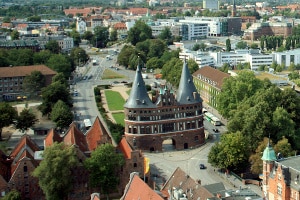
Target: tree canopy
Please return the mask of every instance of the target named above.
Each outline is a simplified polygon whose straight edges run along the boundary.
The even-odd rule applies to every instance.
[[[54,105],[51,112],[51,120],[55,122],[57,127],[62,128],[68,127],[72,122],[73,120],[73,115],[68,105],[66,105],[63,101],[59,100],[54,104]]]
[[[24,133],[26,131],[31,127],[38,121],[34,113],[29,109],[26,108],[22,110],[16,120],[16,128],[20,130]]]
[[[96,150],[92,152],[91,157],[86,159],[84,163],[85,167],[90,173],[90,183],[92,187],[100,187],[103,194],[108,194],[113,191],[119,183],[119,176],[118,174],[121,168],[124,163],[124,158],[122,154],[117,153],[114,146],[110,144],[106,143],[97,147]]]
[[[54,105],[57,101],[61,100],[67,104],[68,106],[72,106],[72,100],[68,89],[65,84],[59,83],[61,82],[57,81],[55,82],[54,82],[50,85],[42,89],[42,103],[39,107],[40,110],[43,114],[44,115],[50,114]]]
[[[45,194],[46,195],[46,199],[51,200],[64,199],[68,196],[68,192],[71,190],[73,181],[72,174],[72,169],[78,165],[78,161],[75,150],[74,146],[65,146],[64,143],[55,143],[51,146],[47,147],[42,154],[43,158],[38,167],[33,171],[32,175],[38,178],[39,182],[39,185]]]
[[[152,37],[152,31],[150,27],[144,22],[142,20],[138,20],[132,28],[128,31],[128,35],[127,40],[129,42],[133,45],[135,46],[138,42],[142,42],[148,39],[151,39]]]
[[[36,96],[37,94],[37,92],[41,91],[41,90],[45,85],[45,78],[43,74],[39,71],[32,71],[30,75],[25,77],[23,81],[23,82],[22,86],[24,91],[30,93],[28,94]]]
[[[12,107],[12,106],[5,102],[0,102],[0,142],[2,139],[2,128],[6,126],[8,126],[14,123],[14,120],[17,119],[17,113],[16,109]]]
[[[208,161],[212,166],[224,169],[236,169],[247,162],[249,154],[249,150],[248,145],[241,132],[236,132],[238,133],[229,133],[221,135],[221,137],[220,142],[217,142],[211,149],[208,156]]]

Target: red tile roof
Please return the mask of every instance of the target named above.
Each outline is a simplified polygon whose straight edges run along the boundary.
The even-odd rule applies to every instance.
[[[39,166],[38,165],[38,160],[37,162],[34,158],[34,155],[30,154],[33,152],[29,152],[32,150],[30,150],[26,148],[20,151],[18,156],[16,158],[15,157],[11,166],[11,173],[13,177],[16,170],[20,163],[24,160],[30,160],[35,167]]]
[[[127,159],[131,159],[131,156],[132,150],[125,138],[126,137],[123,137],[120,142],[118,146],[118,148],[123,154],[126,160]]]
[[[55,142],[61,142],[62,140],[62,138],[56,133],[54,129],[53,129],[49,130],[49,131],[44,140],[44,144],[45,148],[50,146]]]
[[[90,151],[94,151],[97,147],[97,146],[101,144],[108,143],[112,144],[112,140],[110,136],[103,125],[98,116],[97,116],[93,124],[90,128],[86,134],[86,140]]]
[[[31,66],[22,66],[4,67],[0,67],[0,77],[20,77],[28,75],[30,75],[32,71],[39,71],[44,75],[53,75],[58,74],[53,70],[44,65],[33,65]]]
[[[133,200],[137,199],[144,200],[163,200],[163,198],[153,190],[140,178],[136,172],[134,172],[130,175],[130,179],[129,182],[126,187],[123,195],[120,200]]]
[[[88,146],[85,137],[85,135],[77,128],[75,123],[73,122],[70,126],[68,130],[64,136],[63,139],[64,144],[69,145],[77,145],[82,152],[84,152],[88,151]]]
[[[22,149],[29,149],[33,156],[35,151],[39,151],[40,149],[38,145],[31,139],[29,135],[25,134],[21,137],[21,138],[19,142],[15,147],[10,154],[11,159],[15,159],[20,153],[21,152],[23,152]]]
[[[121,22],[119,22],[113,25],[113,27],[114,29],[119,30],[127,29],[126,24]]]
[[[148,12],[148,8],[129,8],[130,12],[131,13],[133,14],[131,15],[146,15]]]
[[[225,78],[230,77],[230,75],[214,68],[207,66],[201,68],[200,69],[193,73],[194,78],[200,79],[197,77],[200,75],[204,78],[206,78],[210,80],[215,82],[217,84],[214,86],[220,89],[222,88],[223,82]]]

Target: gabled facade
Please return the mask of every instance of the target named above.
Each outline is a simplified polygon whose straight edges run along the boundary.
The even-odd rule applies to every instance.
[[[130,174],[130,179],[126,187],[123,195],[120,200],[132,200],[136,199],[147,200],[164,200],[162,197],[153,190],[140,178],[138,173],[134,172]]]
[[[40,150],[39,146],[26,134],[22,136],[20,141],[13,150],[9,156],[11,160],[11,174],[10,178],[8,182],[8,187],[9,191],[13,189],[17,190],[21,195],[22,199],[38,199],[38,197],[43,197],[43,191],[39,188],[38,183],[38,179],[32,176],[31,174],[38,165],[39,161],[34,159],[34,153]]]
[[[296,156],[287,158],[277,158],[273,149],[269,143],[263,153],[263,158],[262,156],[263,164],[263,185],[262,187],[265,197],[270,200],[280,199],[291,200],[295,200],[300,198],[300,169],[299,165],[300,161],[300,156]]]
[[[125,120],[125,138],[133,149],[139,149],[149,151],[163,151],[163,140],[172,140],[173,147],[178,150],[191,148],[199,146],[204,143],[204,131],[202,111],[202,100],[195,87],[186,62],[184,62],[181,77],[180,84],[176,95],[173,90],[167,88],[167,86],[162,86],[159,91],[151,100],[148,95],[142,76],[140,66],[138,66],[130,95],[124,106]]]

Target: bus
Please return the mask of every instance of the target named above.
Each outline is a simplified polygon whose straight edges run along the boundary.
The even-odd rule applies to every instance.
[[[216,126],[220,126],[221,125],[221,121],[216,117],[212,114],[208,112],[205,112],[204,115],[206,120],[210,122],[211,123]]]

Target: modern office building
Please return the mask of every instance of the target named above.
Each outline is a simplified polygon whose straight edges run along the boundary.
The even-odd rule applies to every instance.
[[[206,9],[213,11],[218,11],[219,9],[219,4],[220,4],[219,0],[203,0],[203,8]]]
[[[275,52],[273,53],[274,57],[274,62],[275,60],[277,64],[279,64],[283,65],[287,67],[291,65],[291,63],[294,63],[295,65],[300,64],[300,49],[298,48],[299,49],[295,49],[287,51],[279,52]]]
[[[193,81],[186,62],[184,62],[179,87],[177,93],[170,89],[165,85],[160,87],[159,91],[150,99],[143,80],[140,66],[138,66],[130,95],[124,106],[125,120],[125,136],[128,143],[135,149],[139,149],[147,151],[163,151],[163,143],[166,142],[172,141],[173,148],[179,150],[197,147],[203,144],[205,139],[204,132],[202,109],[202,100],[194,85]]]

